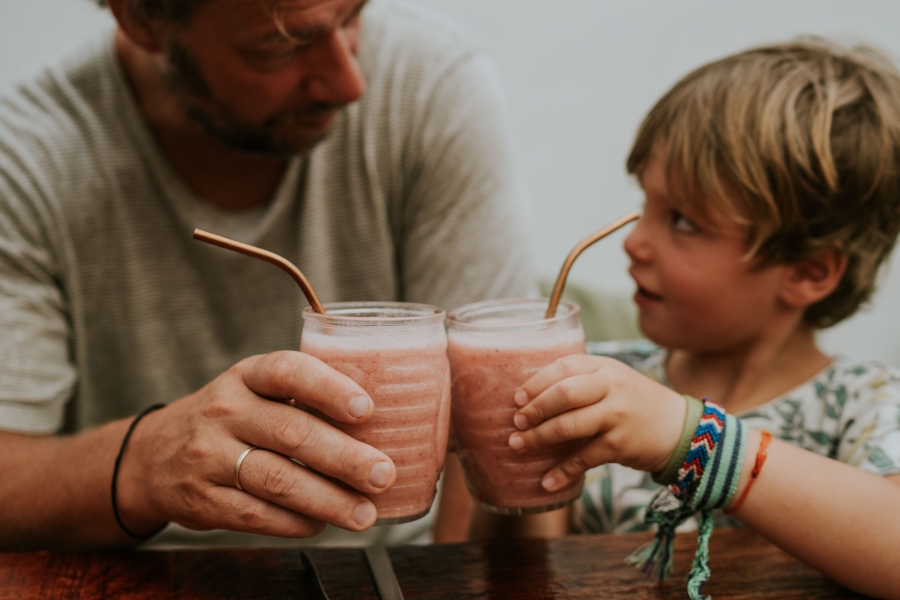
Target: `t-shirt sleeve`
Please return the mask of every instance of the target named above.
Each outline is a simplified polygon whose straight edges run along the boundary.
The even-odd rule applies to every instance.
[[[900,372],[884,367],[866,366],[867,372],[848,392],[848,397],[841,417],[842,431],[837,451],[838,460],[882,476],[900,473]]]
[[[76,379],[76,371],[70,360],[68,311],[61,285],[61,275],[38,210],[26,199],[30,184],[0,158],[0,430],[32,434],[50,434],[59,430],[63,423],[65,404],[71,397]]]
[[[490,61],[478,52],[464,54],[448,66],[430,93],[412,147],[416,157],[404,206],[401,260],[404,299],[435,304],[451,309],[465,303],[493,298],[536,295],[537,287],[531,269],[532,262],[528,242],[529,209],[520,171],[515,160],[507,112]]]

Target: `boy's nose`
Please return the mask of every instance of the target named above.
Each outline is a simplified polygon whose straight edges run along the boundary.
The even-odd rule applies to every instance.
[[[647,223],[644,215],[642,213],[636,224],[623,243],[623,247],[632,262],[648,262],[652,256],[652,250],[647,233]]]

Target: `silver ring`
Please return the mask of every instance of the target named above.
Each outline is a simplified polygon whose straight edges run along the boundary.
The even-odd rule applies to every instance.
[[[234,466],[234,483],[236,488],[242,491],[244,491],[241,485],[240,480],[240,473],[242,464],[247,456],[253,451],[259,449],[254,446],[250,446],[241,453],[238,458]]]

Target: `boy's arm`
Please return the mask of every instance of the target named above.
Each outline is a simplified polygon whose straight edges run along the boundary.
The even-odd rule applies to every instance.
[[[454,543],[468,541],[481,541],[489,539],[509,537],[557,537],[568,533],[569,508],[539,514],[513,517],[505,516],[486,512],[475,503],[468,491],[459,459],[454,453],[449,453],[445,465],[441,490],[441,495],[434,527],[434,543]]]
[[[900,572],[897,568],[897,556],[900,549],[900,520],[896,516],[900,500],[900,474],[883,477],[773,439],[767,450],[768,457],[755,483],[734,516],[794,556],[849,588],[879,598],[900,598]],[[750,478],[762,435],[751,429],[737,499]]]
[[[454,452],[448,451],[443,472],[438,505],[433,530],[434,543],[456,543],[466,541],[475,505],[466,487],[460,460]]]
[[[774,439],[768,447],[768,458],[745,500],[734,515],[794,556],[851,589],[880,598],[900,598],[900,570],[896,569],[900,538],[900,519],[895,518],[900,501],[900,475],[882,476]],[[514,419],[521,431],[510,436],[510,446],[522,452],[572,439],[590,437],[590,441],[549,472],[542,481],[547,489],[559,489],[591,467],[610,462],[649,472],[661,471],[675,450],[684,419],[684,398],[617,362],[590,356],[576,356],[558,360],[527,381],[515,397],[521,407]],[[749,481],[761,439],[761,433],[748,429],[748,445],[735,498],[740,498]],[[671,411],[677,406],[683,407],[680,419]],[[895,435],[888,425],[887,430],[877,435]]]
[[[560,509],[544,513],[520,516],[511,516],[489,513],[475,505],[472,516],[468,539],[472,541],[481,541],[498,538],[511,538],[534,537],[544,538],[559,537],[565,535],[569,532],[569,519],[571,511],[570,507]]]

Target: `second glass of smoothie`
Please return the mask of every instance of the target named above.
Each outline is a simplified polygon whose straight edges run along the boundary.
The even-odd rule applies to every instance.
[[[397,479],[392,488],[383,494],[369,495],[379,513],[375,524],[402,523],[420,518],[428,512],[434,499],[437,481],[443,466],[447,446],[450,406],[450,379],[443,309],[429,305],[393,302],[325,303],[326,314],[318,314],[307,308],[303,312],[304,322],[300,350],[318,358],[355,381],[369,394],[375,405],[374,416],[366,424],[350,425],[324,418],[349,435],[378,449],[389,455],[397,467]]]
[[[496,513],[516,515],[548,511],[565,506],[580,496],[583,478],[558,491],[548,492],[541,487],[542,477],[577,448],[581,442],[569,442],[522,454],[514,453],[508,445],[509,436],[514,431],[513,416],[518,408],[513,399],[515,391],[529,378],[544,366],[565,355],[585,353],[584,334],[580,323],[578,306],[570,302],[561,301],[555,317],[544,319],[548,304],[546,299],[506,299],[469,304],[453,311],[448,316],[448,348],[452,377],[452,416],[457,448],[470,492],[483,509]]]

